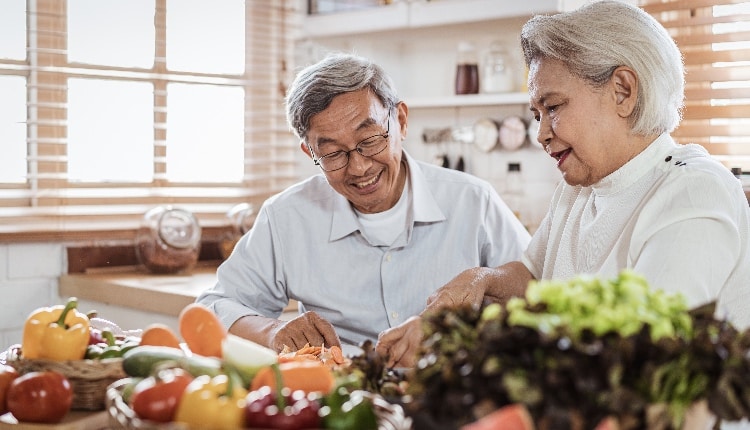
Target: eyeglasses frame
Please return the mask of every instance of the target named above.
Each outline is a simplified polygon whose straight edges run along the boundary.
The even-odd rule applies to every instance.
[[[329,172],[340,170],[348,166],[350,161],[351,152],[357,151],[361,156],[369,158],[373,157],[383,152],[388,146],[389,142],[379,151],[370,155],[363,155],[359,147],[362,143],[377,137],[381,137],[387,141],[390,137],[391,110],[389,109],[386,119],[387,127],[385,133],[375,134],[358,142],[352,150],[340,150],[334,151],[316,158],[313,150],[310,144],[308,142],[308,147],[312,155],[314,164],[320,167],[322,171]],[[335,169],[327,170],[321,165],[320,160],[324,158],[337,153],[344,153],[346,156],[346,163],[342,166]]]

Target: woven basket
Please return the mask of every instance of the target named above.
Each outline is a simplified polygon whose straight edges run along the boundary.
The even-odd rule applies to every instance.
[[[172,422],[163,424],[139,419],[134,412],[122,398],[123,389],[131,382],[130,378],[124,378],[110,385],[106,393],[107,410],[109,418],[109,428],[113,430],[187,430],[187,426],[180,423]],[[406,417],[401,406],[389,403],[379,395],[364,393],[372,400],[378,420],[378,430],[412,430],[411,419]]]
[[[71,409],[76,410],[96,411],[105,409],[105,400],[107,387],[114,382],[127,376],[122,367],[122,358],[111,358],[99,360],[81,360],[59,361],[40,359],[27,359],[21,358],[19,346],[13,345],[3,356],[5,364],[13,367],[21,374],[37,371],[55,371],[62,374],[69,380],[73,393],[73,397]]]

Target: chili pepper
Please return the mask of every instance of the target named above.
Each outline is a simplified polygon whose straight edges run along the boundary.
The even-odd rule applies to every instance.
[[[140,345],[140,342],[135,338],[131,338],[119,339],[115,337],[111,330],[105,328],[101,333],[103,341],[95,344],[88,344],[85,356],[86,359],[96,359],[117,358],[122,357],[124,353],[133,348]]]
[[[49,359],[58,361],[69,360],[79,360],[84,358],[89,340],[89,320],[86,315],[76,310],[77,304],[77,298],[70,298],[65,306],[59,305],[38,309],[31,313],[25,322],[22,343],[22,355],[28,359]]]
[[[241,386],[241,381],[238,377],[225,374],[220,374],[216,376],[202,375],[195,378],[186,388],[179,403],[174,421],[186,423],[190,428],[212,430],[236,429],[244,427],[244,414],[246,390]]]

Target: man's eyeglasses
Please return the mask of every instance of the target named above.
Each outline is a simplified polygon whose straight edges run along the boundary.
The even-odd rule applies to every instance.
[[[356,151],[361,155],[367,157],[372,157],[382,152],[388,146],[389,140],[390,118],[390,111],[387,117],[387,128],[385,133],[372,136],[357,143],[354,149],[346,151],[342,150],[333,152],[319,157],[316,159],[313,153],[313,160],[315,164],[321,167],[321,169],[327,172],[338,170],[347,166],[349,162],[351,152]],[[310,149],[312,154],[312,147]]]

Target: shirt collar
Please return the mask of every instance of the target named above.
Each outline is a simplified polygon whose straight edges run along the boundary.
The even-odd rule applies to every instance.
[[[621,167],[592,186],[595,193],[599,195],[605,195],[618,192],[629,187],[641,178],[645,173],[653,168],[656,160],[663,159],[666,154],[673,149],[676,145],[668,133],[663,133],[641,152]]]
[[[408,213],[412,227],[415,222],[433,222],[442,221],[446,219],[430,189],[426,179],[419,165],[404,149],[402,153],[408,166],[409,178],[412,189],[412,201],[409,206]],[[349,201],[342,195],[331,189],[333,196],[331,200],[331,230],[329,238],[332,242],[359,230],[359,225],[354,211]]]

